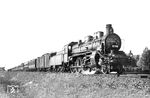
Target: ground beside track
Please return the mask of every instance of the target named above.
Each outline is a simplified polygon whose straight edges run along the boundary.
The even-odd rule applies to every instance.
[[[150,79],[148,78],[130,77],[122,76],[118,77],[115,75],[85,75],[79,74],[59,73],[50,73],[30,72],[0,72],[0,97],[3,98],[117,98],[145,98],[145,97],[149,98],[150,96]],[[7,86],[10,85],[19,85],[18,92],[11,93],[7,91]]]

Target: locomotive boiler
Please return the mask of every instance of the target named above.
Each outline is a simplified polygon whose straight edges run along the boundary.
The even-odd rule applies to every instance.
[[[128,58],[127,58],[126,54],[122,51],[120,51],[121,45],[121,39],[114,31],[111,24],[107,24],[106,27],[106,34],[103,34],[105,33],[101,31],[95,32],[93,36],[89,35],[90,36],[86,36],[84,41],[80,40],[77,42],[71,42],[63,47],[63,50],[58,52],[44,54],[44,55],[33,60],[31,60],[26,64],[21,64],[18,68],[31,70],[30,68],[35,71],[47,71],[62,72],[66,72],[81,73],[85,71],[99,71],[99,72],[104,74],[112,72],[122,73],[123,71],[123,67],[126,63]],[[18,70],[16,66],[15,69],[17,69]],[[23,67],[27,66],[26,67],[26,68]],[[28,65],[28,69],[27,67]]]

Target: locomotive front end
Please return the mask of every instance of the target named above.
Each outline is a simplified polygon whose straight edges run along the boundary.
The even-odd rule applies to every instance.
[[[101,55],[99,60],[99,64],[101,67],[101,71],[104,73],[108,73],[113,72],[122,73],[123,67],[122,61],[123,61],[126,56],[124,52],[120,51],[119,51],[121,47],[121,38],[115,33],[114,32],[112,27],[111,24],[107,24],[109,25],[106,25],[106,35],[104,39],[104,54],[99,54],[104,56],[102,57]]]
[[[107,35],[105,39],[105,49],[106,53],[110,53],[112,51],[119,51],[119,50],[121,47],[121,40],[119,36],[117,34],[113,33],[108,35]]]

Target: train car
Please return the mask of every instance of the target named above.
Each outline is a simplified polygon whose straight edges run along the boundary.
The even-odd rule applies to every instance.
[[[27,61],[28,62],[24,62],[23,65],[24,65],[23,70],[25,71],[29,71],[29,62]]]
[[[20,65],[10,69],[9,71],[23,71],[24,69],[23,70],[24,66],[22,64]]]
[[[50,53],[45,53],[47,54],[44,54],[40,57],[36,58],[35,61],[36,68],[35,69],[39,71],[47,71],[49,69],[49,65],[50,55],[51,57]]]
[[[14,68],[8,69],[8,71],[16,71],[16,67],[12,67]]]
[[[50,57],[49,64],[49,68],[54,69],[56,70],[54,71],[58,71],[61,70],[63,66],[62,66],[64,59],[63,55],[64,51],[59,51],[61,52],[58,52],[54,55]]]
[[[45,65],[44,64],[45,68],[48,68],[50,58],[51,54],[49,53],[47,53],[43,55],[44,57],[44,63]]]
[[[23,71],[24,66],[22,65],[21,65],[17,67],[18,72],[19,71]]]
[[[28,70],[31,71],[36,71],[37,70],[36,65],[36,63],[37,59],[32,59],[34,60],[30,60],[28,63]]]
[[[36,60],[36,67],[39,72],[41,69],[40,61],[40,57],[37,57]]]
[[[45,69],[45,61],[44,63],[45,59],[43,55],[40,57],[40,60],[39,64],[40,62],[39,66],[40,64],[40,69],[43,70]]]

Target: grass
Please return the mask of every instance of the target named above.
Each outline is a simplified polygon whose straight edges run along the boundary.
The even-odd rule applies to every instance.
[[[0,91],[3,96],[3,98],[96,98],[115,97],[113,98],[119,97],[117,98],[124,97],[129,97],[129,98],[142,96],[143,97],[149,96],[150,98],[150,79],[138,78],[125,77],[121,77],[106,75],[85,75],[79,74],[59,73],[51,73],[31,72],[3,72],[1,73],[0,74]],[[5,87],[8,85],[13,85],[11,84],[18,85],[19,85],[19,93],[13,94],[7,93]]]

